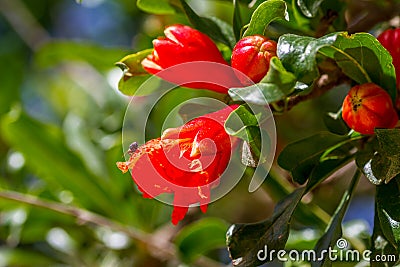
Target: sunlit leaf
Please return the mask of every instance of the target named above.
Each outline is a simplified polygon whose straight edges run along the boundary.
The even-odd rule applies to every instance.
[[[273,21],[277,19],[283,19],[287,18],[287,10],[286,12],[287,7],[285,1],[281,0],[268,0],[259,5],[252,15],[249,25],[243,36],[249,36],[258,34],[263,35],[267,26]]]
[[[324,0],[297,0],[297,3],[300,9],[305,16],[310,17],[314,17],[319,9],[319,7]]]
[[[321,53],[335,60],[344,73],[359,84],[373,82],[379,85],[383,88],[388,91],[394,101],[396,94],[396,85],[395,70],[393,65],[391,56],[387,50],[383,48],[383,47],[375,37],[367,33],[358,33],[350,35],[343,31],[342,33],[338,34],[335,42],[330,46],[325,47],[320,50]]]
[[[225,129],[227,133],[231,135],[239,138],[245,141],[242,148],[242,163],[248,166],[255,167],[260,163],[265,162],[265,157],[269,152],[271,144],[267,133],[261,129],[259,125],[259,121],[262,116],[262,113],[257,114],[253,114],[244,104],[233,111],[227,119],[225,123]]]
[[[363,151],[358,153],[358,164],[368,179],[375,184],[379,184],[383,182],[388,183],[400,173],[400,151],[399,153],[400,145],[399,141],[400,135],[400,129],[376,129],[377,140],[378,142],[375,148],[369,147]]]
[[[149,73],[144,70],[141,64],[142,60],[148,56],[152,51],[152,49],[146,49],[148,50],[141,51],[137,53],[126,56],[116,63],[115,64],[122,69],[123,75],[118,84],[118,88],[123,94],[131,96],[136,94],[141,85],[152,77]],[[157,88],[156,84],[158,79],[154,77],[151,81],[149,81],[150,84],[146,86],[146,90],[142,90],[141,95],[148,94]]]
[[[293,34],[284,34],[279,38],[278,43],[277,54],[286,70],[287,70],[295,75],[299,81],[309,84],[317,78],[319,74],[317,67],[316,58],[317,53],[321,48],[332,45],[336,40],[338,33],[333,33],[317,39],[312,37],[295,35]]]
[[[393,179],[387,184],[377,185],[375,212],[374,229],[372,243],[372,256],[377,255],[394,255],[398,262],[399,258],[398,250],[400,243],[400,212],[399,208],[400,202],[400,194],[399,179]],[[388,266],[393,266],[396,262],[397,261],[392,261],[388,262]]]

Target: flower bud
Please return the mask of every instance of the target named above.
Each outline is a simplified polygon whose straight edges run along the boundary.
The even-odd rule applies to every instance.
[[[398,29],[390,29],[386,30],[379,35],[377,39],[389,52],[391,55],[393,59],[393,64],[395,68],[396,72],[397,82],[397,88],[400,89],[400,28],[396,28]]]
[[[362,134],[373,134],[375,128],[394,128],[398,120],[398,116],[396,111],[393,106],[392,99],[386,91],[374,83],[365,83],[367,84],[357,85],[351,88],[343,102],[342,111],[342,116],[347,125],[352,129]]]
[[[237,79],[233,73],[233,71],[226,67],[227,63],[213,41],[205,34],[188,26],[178,24],[167,27],[164,31],[166,36],[153,40],[154,49],[152,53],[141,62],[144,69],[151,74],[155,74],[170,82],[192,88],[207,89],[222,93],[227,93],[228,87],[238,85]],[[195,64],[187,65],[182,63],[199,62],[198,66]],[[206,68],[204,62],[213,62],[215,66],[208,64]]]
[[[270,59],[276,55],[277,48],[277,44],[274,40],[269,40],[266,36],[257,35],[245,37],[238,41],[234,48],[232,53],[231,64],[232,67],[240,71],[249,77],[254,83],[258,83],[265,76],[268,71],[270,64]],[[248,82],[243,82],[247,85],[248,85]]]

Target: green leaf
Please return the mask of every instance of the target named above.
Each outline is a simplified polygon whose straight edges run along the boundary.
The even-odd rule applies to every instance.
[[[375,132],[378,140],[381,153],[389,157],[400,157],[400,129],[375,129]]]
[[[219,219],[213,218],[206,218],[191,224],[182,229],[178,234],[175,239],[175,243],[177,248],[178,248],[179,254],[183,261],[187,263],[191,263],[197,259],[201,255],[213,249],[217,248],[224,247],[225,243],[225,234],[227,230],[228,226],[225,222]]]
[[[120,49],[105,48],[95,44],[78,42],[64,41],[53,41],[45,44],[35,53],[35,63],[40,67],[47,68],[68,61],[75,61],[88,63],[100,71],[107,71],[111,69],[115,61],[124,56],[128,51]]]
[[[270,62],[270,66],[269,70],[267,74],[260,83],[251,86],[238,88],[230,88],[228,92],[232,99],[238,101],[245,101],[246,103],[250,103],[258,105],[265,105],[284,99],[288,95],[293,92],[295,87],[296,81],[296,77],[291,73],[287,71],[283,66],[281,62],[278,57],[273,57]]]
[[[215,36],[220,35],[220,37],[216,37],[215,40],[218,40],[223,43],[227,45],[231,49],[235,46],[236,42],[235,34],[231,25],[215,16],[206,16],[202,18],[206,21],[210,21],[210,23],[214,23],[218,28],[218,33],[214,35],[212,34],[209,36],[211,37]]]
[[[278,157],[278,165],[291,172],[294,180],[299,183],[302,184],[308,179],[313,170],[318,164],[324,152],[337,144],[349,139],[349,137],[337,135],[331,133],[323,132],[290,144],[285,147]]]
[[[169,0],[137,0],[137,7],[143,11],[154,14],[161,15],[170,15],[176,13],[176,11],[174,7],[171,3],[173,1]]]
[[[389,183],[391,179],[395,178],[396,176],[400,174],[400,129],[377,129],[375,130],[379,147],[373,150],[370,149],[359,155],[359,162],[363,171],[367,177],[371,182],[375,184],[379,184],[384,181],[385,183]]]
[[[361,173],[357,170],[354,176],[348,189],[343,196],[341,202],[337,208],[335,212],[329,225],[324,234],[318,241],[314,249],[314,250],[318,256],[322,255],[323,251],[327,251],[335,246],[338,241],[342,236],[342,227],[341,223],[345,215],[350,202],[352,196],[359,180]],[[315,261],[311,263],[311,267],[331,266],[329,257],[324,257],[324,259],[320,261]],[[347,247],[340,247],[340,249],[344,249]]]
[[[228,134],[239,138],[245,141],[243,145],[242,154],[242,163],[247,166],[256,167],[260,163],[264,162],[266,159],[264,155],[266,155],[270,152],[271,143],[267,133],[260,129],[259,122],[260,118],[263,116],[261,112],[255,115],[245,105],[241,105],[234,111],[230,114],[226,121],[224,126],[226,131]]]
[[[255,11],[254,11],[252,16],[248,27],[243,36],[249,36],[258,34],[263,35],[267,26],[273,21],[277,19],[287,19],[287,7],[285,1],[281,0],[268,0],[259,5]]]
[[[191,23],[193,24],[195,28],[211,37],[211,38],[224,44],[228,46],[232,49],[236,42],[234,34],[231,26],[219,19],[214,17],[207,18],[205,17],[201,17],[187,4],[185,0],[180,0],[183,10],[186,15]]]
[[[393,198],[390,194],[386,202],[384,193],[392,193],[385,190],[391,185],[384,185],[379,189],[377,186],[377,192],[375,206],[374,226],[371,243],[371,250],[372,252],[370,258],[373,259],[378,255],[378,257],[381,255],[394,255],[397,261],[390,262],[386,262],[387,266],[393,266],[399,263],[398,247],[395,243],[395,239],[393,235],[390,223],[388,223],[386,215],[378,210],[382,210],[382,206],[386,206],[388,205],[387,201],[395,200],[394,206],[399,204],[399,197],[397,191],[397,197]],[[371,261],[371,267],[381,267],[382,263],[375,261]],[[378,205],[378,200],[382,203]],[[391,183],[394,184],[394,179]],[[382,219],[382,215],[384,215]]]
[[[299,81],[310,85],[319,74],[317,67],[316,58],[317,53],[321,48],[332,45],[336,40],[338,33],[333,33],[317,39],[312,37],[295,35],[296,34],[285,34],[280,37],[278,41],[277,54],[286,70],[293,73]]]
[[[330,159],[319,162],[316,165],[313,169],[310,175],[308,185],[309,187],[313,187],[331,175],[340,168],[347,164],[348,163],[353,159],[353,155],[348,155],[348,156],[340,158],[334,159]]]
[[[241,31],[244,25],[243,24],[241,15],[240,11],[240,7],[239,0],[233,0],[234,9],[233,18],[233,24],[232,22],[233,31],[237,42],[241,37]]]
[[[278,57],[273,57],[270,61],[270,66],[268,71],[266,75],[261,81],[261,83],[271,83],[279,87],[283,93],[287,95],[291,93],[293,91],[295,83],[296,83],[296,78],[293,74],[293,73],[287,71]]]
[[[142,84],[152,76],[147,72],[143,68],[141,64],[142,60],[148,56],[152,51],[152,49],[146,49],[148,50],[141,51],[137,53],[126,56],[116,63],[115,64],[123,70],[123,76],[120,80],[118,86],[119,90],[124,94],[130,96],[135,95]],[[141,91],[140,95],[144,95],[150,93],[157,88],[157,83],[155,78],[151,86],[146,86],[145,92]]]
[[[396,178],[391,180],[388,184],[384,184],[376,186],[376,210],[380,226],[385,239],[397,250],[399,249],[400,241],[400,209],[398,208],[400,204],[400,186],[399,179]]]
[[[396,95],[396,85],[395,70],[393,65],[391,56],[387,50],[383,48],[383,47],[375,37],[367,33],[358,33],[350,35],[343,31],[342,33],[338,34],[335,42],[332,46],[321,48],[320,53],[335,60],[344,73],[353,80],[360,84],[371,82],[379,85],[383,88],[388,91],[394,101]]]
[[[315,16],[316,15],[321,4],[324,0],[298,0],[297,3],[300,9],[304,15],[310,18]]]
[[[324,114],[323,119],[325,125],[329,131],[335,134],[342,135],[344,135],[348,133],[350,129],[348,127],[344,121],[342,117],[342,113],[341,110],[336,113],[331,113],[331,112]]]
[[[234,266],[256,266],[271,260],[265,253],[259,253],[260,251],[264,251],[266,245],[269,251],[283,249],[288,239],[290,222],[294,211],[305,192],[305,188],[299,188],[278,203],[275,208],[272,216],[263,222],[251,224],[235,224],[230,227],[227,233],[227,246]]]

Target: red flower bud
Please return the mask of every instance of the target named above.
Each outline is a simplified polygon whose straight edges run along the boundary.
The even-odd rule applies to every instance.
[[[379,35],[377,39],[389,52],[391,55],[393,59],[393,64],[395,68],[396,72],[397,82],[397,86],[400,90],[400,28],[396,28],[398,29],[390,29],[386,30]]]
[[[349,127],[362,134],[373,134],[375,128],[394,128],[399,119],[395,109],[394,109],[391,98],[387,92],[376,84],[370,83],[358,85],[351,88],[343,103],[342,110],[342,116],[344,120]]]
[[[194,119],[179,127],[165,130],[160,138],[150,140],[130,154],[130,159],[126,162],[118,162],[117,167],[124,172],[131,168],[132,177],[145,198],[153,198],[163,193],[174,193],[174,209],[172,215],[172,223],[176,224],[183,219],[188,209],[189,205],[199,203],[201,209],[204,213],[210,200],[210,189],[219,185],[219,178],[229,163],[231,152],[236,142],[236,138],[230,136],[225,132],[224,123],[228,116],[238,105],[234,105],[215,112]]]
[[[154,49],[151,55],[150,55],[142,61],[142,65],[145,70],[152,74],[156,74],[165,80],[192,88],[202,88],[224,93],[226,93],[230,83],[225,83],[221,86],[218,81],[223,81],[225,80],[232,81],[234,76],[232,72],[226,70],[230,68],[221,68],[220,63],[224,66],[228,65],[215,44],[208,36],[188,26],[176,24],[168,27],[164,30],[165,36],[157,39],[153,40]],[[191,65],[173,69],[168,72],[162,71],[174,66],[189,62],[213,62],[217,63],[215,68],[210,69],[209,65],[204,70],[204,66]],[[209,80],[210,75],[216,78],[217,82],[213,83],[207,82],[196,82],[199,81]],[[237,82],[231,85],[237,85]]]
[[[233,50],[232,55],[231,62],[231,66],[247,75],[254,83],[258,83],[265,76],[268,71],[270,63],[270,59],[274,56],[276,56],[277,44],[276,42],[268,39],[267,37],[259,35],[245,37],[238,41]]]

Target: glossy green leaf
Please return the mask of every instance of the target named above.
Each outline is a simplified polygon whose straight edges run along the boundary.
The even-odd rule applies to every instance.
[[[211,38],[224,44],[232,48],[233,48],[236,42],[234,34],[231,26],[225,22],[217,18],[213,17],[209,18],[201,17],[187,4],[185,0],[180,0],[183,10],[186,15],[191,23],[193,24],[195,28],[211,37]]]
[[[332,46],[322,48],[319,52],[335,60],[344,73],[349,77],[360,84],[371,82],[376,83],[389,92],[389,93],[394,101],[396,94],[396,85],[395,72],[391,56],[387,50],[383,48],[383,47],[375,37],[367,33],[358,33],[350,35],[344,32],[338,34],[336,40]]]
[[[324,152],[330,148],[348,139],[349,137],[337,135],[331,133],[323,132],[287,145],[280,154],[278,158],[278,164],[283,168],[291,172],[294,180],[299,183],[302,184],[308,179],[314,168],[320,161],[320,159]]]
[[[169,0],[137,0],[137,7],[142,10],[149,13],[160,15],[167,15],[174,14],[176,11],[174,7],[171,3],[173,1]]]
[[[375,131],[379,144],[380,149],[383,154],[389,157],[400,157],[400,129],[375,129]]]
[[[322,255],[323,251],[328,251],[329,249],[334,247],[342,236],[342,222],[345,215],[350,202],[352,196],[359,180],[361,173],[357,170],[350,184],[348,190],[344,194],[341,201],[336,210],[329,225],[324,234],[318,241],[314,249],[317,256]],[[331,266],[331,263],[329,257],[325,257],[320,261],[313,261],[311,264],[312,267]],[[347,247],[340,247],[340,249],[344,249]]]
[[[41,174],[41,178],[45,179],[48,183],[68,190],[80,200],[86,207],[95,209],[101,213],[114,214],[116,211],[110,194],[109,185],[106,185],[104,180],[98,179],[88,172],[82,162],[66,147],[63,139],[61,130],[59,128],[41,123],[31,118],[17,108],[1,119],[1,133],[4,139],[11,145],[23,153],[29,166],[36,171]]]
[[[312,170],[309,178],[308,187],[312,188],[313,187],[331,175],[336,171],[348,163],[353,159],[353,155],[346,155],[348,156],[338,158],[336,159],[330,159],[319,162],[316,165]]]
[[[288,95],[294,91],[296,82],[296,77],[291,73],[287,71],[283,66],[281,62],[278,57],[273,57],[270,62],[270,67],[268,72],[261,82],[247,87],[235,88],[230,88],[228,92],[232,99],[238,101],[245,101],[246,103],[250,103],[258,105],[265,105],[284,99]]]
[[[255,11],[254,11],[252,16],[248,27],[243,36],[249,36],[258,34],[263,35],[267,26],[273,21],[277,19],[287,19],[287,7],[285,1],[281,0],[268,0],[259,5]]]
[[[296,34],[285,34],[280,37],[278,41],[277,54],[286,70],[293,73],[299,81],[310,85],[319,74],[317,67],[316,59],[317,53],[321,48],[332,45],[336,40],[338,33],[333,33],[317,39],[312,37],[295,35]]]
[[[367,150],[363,153],[360,153],[359,160],[359,165],[367,177],[371,182],[375,184],[379,184],[384,181],[385,183],[389,183],[391,179],[395,178],[396,176],[400,174],[400,144],[399,140],[400,136],[400,129],[375,129],[376,134],[378,143],[376,148],[372,150],[371,149]]]
[[[324,0],[297,0],[297,3],[300,9],[305,16],[310,17],[310,18],[315,16],[317,13],[321,4]]]
[[[191,263],[195,260],[201,255],[213,249],[224,247],[225,243],[225,234],[227,230],[228,226],[225,222],[219,219],[213,218],[206,218],[201,220],[187,226],[182,229],[178,234],[175,239],[175,243],[178,249],[180,256],[184,262]]]
[[[283,93],[287,95],[291,93],[296,82],[296,78],[293,74],[293,73],[287,71],[278,57],[273,57],[270,61],[270,66],[268,71],[266,75],[261,81],[261,83],[271,83],[277,86],[281,89]]]
[[[347,134],[350,130],[349,128],[344,121],[342,117],[342,113],[340,109],[340,111],[336,113],[328,113],[324,114],[323,119],[325,125],[328,130],[334,134],[343,135]]]
[[[294,211],[305,192],[305,188],[299,188],[278,203],[275,208],[272,216],[263,222],[251,224],[235,224],[230,227],[227,233],[227,246],[234,266],[256,266],[266,262],[271,261],[268,254],[263,253],[266,245],[269,251],[274,250],[276,251],[284,248],[289,235],[289,228],[291,219]]]
[[[371,254],[370,258],[373,259],[382,255],[390,255],[396,258],[392,261],[384,263],[389,267],[397,265],[399,262],[398,246],[393,242],[394,238],[393,234],[391,232],[391,226],[385,217],[381,219],[382,212],[378,212],[381,209],[382,203],[379,208],[376,202],[375,207],[374,224],[373,233],[371,239]],[[371,267],[382,267],[382,262],[375,261],[371,261]],[[377,193],[380,191],[380,195],[376,194],[376,201],[384,197],[381,193],[385,193],[381,188]],[[384,185],[386,187],[390,185]],[[397,200],[396,200],[398,205],[398,198]]]
[[[400,241],[400,209],[398,208],[400,204],[400,186],[399,179],[393,179],[387,184],[378,185],[376,189],[376,210],[379,223],[383,236],[388,242],[393,247],[397,250],[399,249]]]
[[[152,77],[149,73],[144,70],[140,62],[149,55],[152,51],[152,49],[146,49],[148,50],[141,51],[137,53],[126,56],[116,63],[115,64],[123,70],[123,75],[118,84],[118,89],[124,94],[130,96],[135,95],[142,84],[144,83]],[[145,95],[150,93],[157,88],[157,79],[153,77],[152,81],[146,86],[146,90],[141,90],[140,95]]]
[[[64,62],[71,61],[85,62],[90,64],[97,69],[101,71],[106,71],[111,69],[115,61],[127,54],[127,50],[108,48],[103,47],[95,44],[69,41],[54,41],[44,44],[35,54],[35,63],[40,67],[50,67]]]

